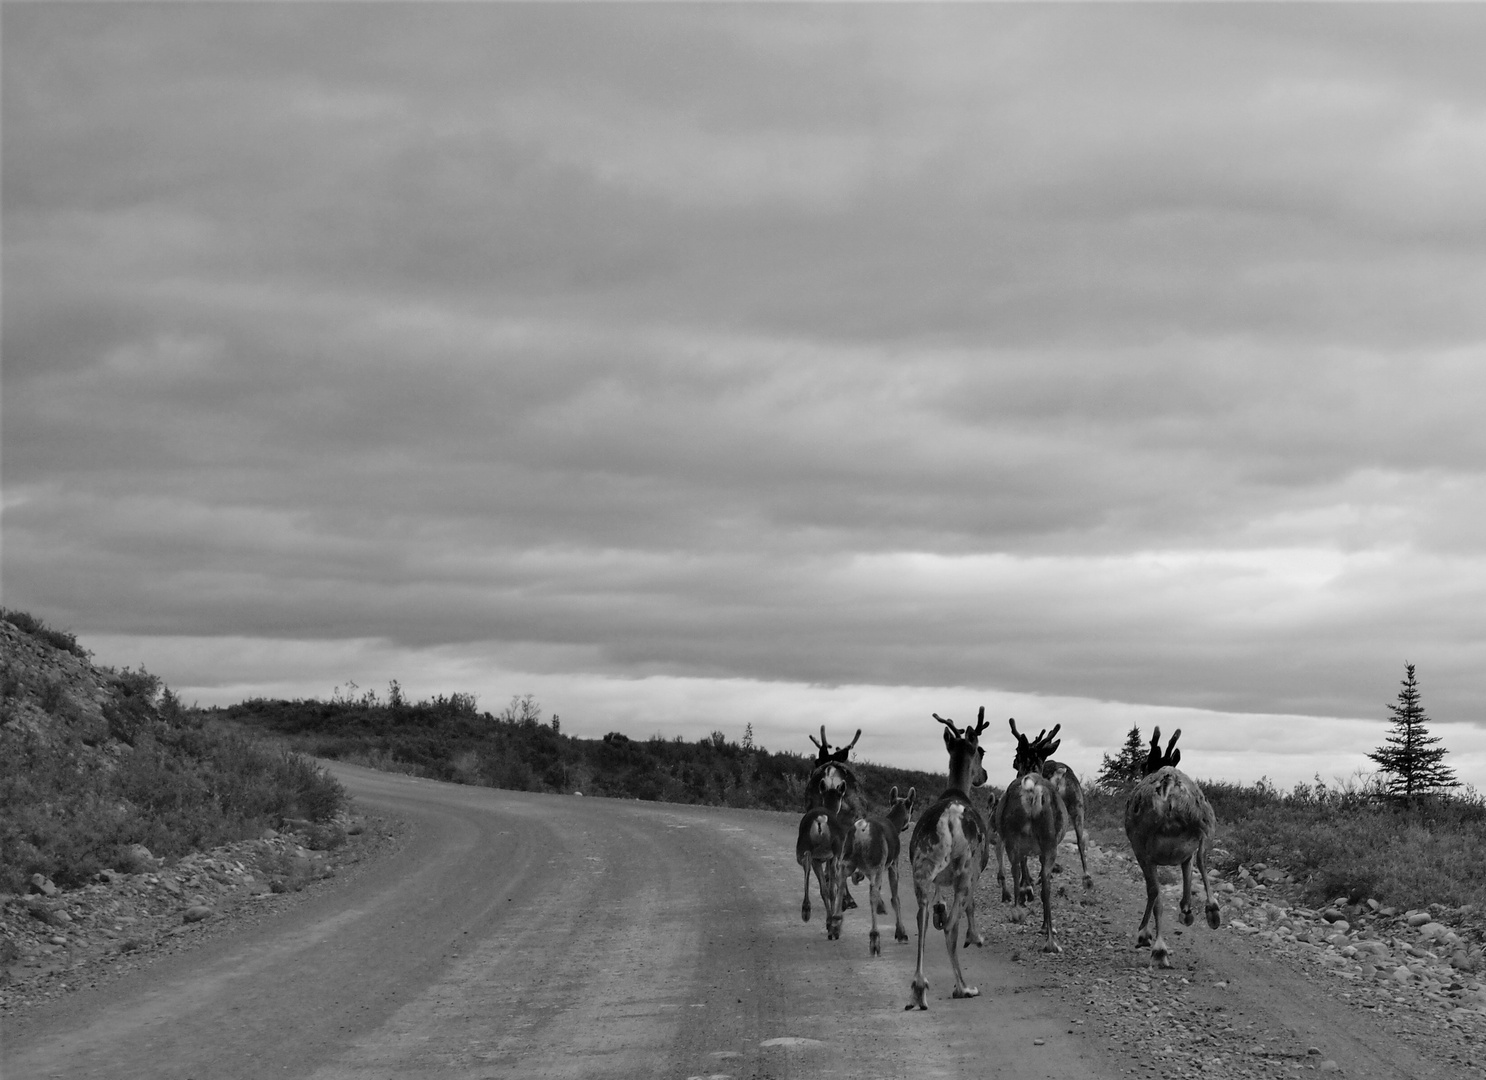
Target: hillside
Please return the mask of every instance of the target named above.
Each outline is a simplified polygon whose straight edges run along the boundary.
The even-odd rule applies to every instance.
[[[157,858],[170,858],[255,836],[287,819],[325,821],[341,809],[346,798],[338,783],[306,759],[236,733],[216,731],[184,708],[159,679],[145,671],[96,666],[70,635],[50,629],[25,613],[0,610],[0,892],[26,892],[36,877],[63,888],[82,886],[106,869],[126,871]]]

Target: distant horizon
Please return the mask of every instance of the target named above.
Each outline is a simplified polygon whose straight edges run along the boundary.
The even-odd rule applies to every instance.
[[[649,679],[664,684],[664,691],[631,684],[645,680],[567,680],[526,674],[526,682],[550,689],[501,694],[468,672],[462,681],[451,673],[449,681],[432,682],[394,677],[364,682],[350,677],[320,690],[293,681],[262,684],[256,688],[178,684],[142,659],[112,667],[143,666],[161,678],[186,705],[228,707],[254,698],[328,701],[355,682],[357,697],[372,690],[385,705],[391,678],[396,678],[407,701],[427,701],[437,696],[461,693],[474,695],[478,711],[498,715],[515,698],[531,693],[548,723],[555,712],[561,718],[562,734],[595,740],[614,730],[641,739],[697,741],[717,730],[738,743],[751,723],[756,743],[776,752],[815,753],[810,740],[824,723],[833,746],[849,741],[858,727],[864,730],[853,759],[929,772],[944,772],[941,726],[931,718],[934,711],[961,724],[974,719],[982,704],[990,725],[983,739],[994,784],[999,750],[1008,774],[1013,746],[1007,719],[1015,717],[1023,731],[1063,726],[1057,757],[1070,765],[1087,784],[1098,774],[1104,755],[1117,755],[1133,723],[1148,741],[1155,726],[1163,730],[1163,741],[1180,728],[1184,771],[1196,778],[1251,785],[1264,778],[1286,792],[1319,776],[1330,788],[1357,782],[1360,775],[1377,771],[1367,754],[1381,746],[1392,726],[1385,704],[1378,710],[1385,718],[1266,716],[1231,717],[1196,709],[1134,706],[961,688],[797,687],[791,684],[757,685],[752,692],[717,691],[707,680]],[[1427,725],[1449,752],[1444,762],[1473,790],[1486,790],[1486,734],[1470,726],[1442,723],[1431,714]],[[1282,749],[1260,758],[1244,746],[1253,732]],[[795,722],[776,719],[780,710],[793,706],[799,712]],[[711,703],[711,719],[697,719],[698,703]],[[1421,698],[1429,715],[1427,686]]]

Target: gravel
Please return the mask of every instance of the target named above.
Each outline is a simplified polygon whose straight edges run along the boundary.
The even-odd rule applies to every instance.
[[[1200,884],[1194,890],[1195,926],[1182,927],[1177,917],[1180,884],[1165,887],[1165,930],[1174,968],[1160,971],[1134,942],[1144,903],[1144,883],[1128,850],[1091,845],[1090,869],[1097,887],[1087,891],[1078,885],[1076,848],[1065,843],[1054,917],[1063,953],[1041,953],[1041,905],[1035,902],[1024,924],[1009,923],[994,873],[983,875],[977,902],[987,949],[1002,952],[1042,978],[1034,992],[1063,999],[1070,1029],[1102,1041],[1109,1060],[1129,1075],[1157,1077],[1254,1078],[1316,1073],[1355,1076],[1486,1078],[1486,979],[1482,979],[1482,914],[1469,909],[1393,912],[1374,901],[1354,906],[1341,901],[1320,911],[1301,906],[1297,889],[1281,871],[1248,866],[1226,879],[1213,875],[1223,917],[1221,929],[1210,930],[1202,920]]]
[[[330,884],[396,843],[402,827],[380,818],[345,818],[331,827],[302,824],[300,829],[268,830],[263,837],[172,860],[155,859],[146,852],[138,873],[104,870],[93,883],[79,889],[59,890],[43,879],[35,879],[29,895],[0,894],[0,1017],[16,1016],[39,1004],[87,986],[98,986],[161,956],[187,949],[226,931],[239,922],[270,917]]]
[[[1157,970],[1133,941],[1145,898],[1139,872],[1126,850],[1089,846],[1095,889],[1085,891],[1072,871],[1060,873],[1054,916],[1063,953],[1042,954],[1038,907],[1020,924],[1009,922],[993,872],[983,875],[977,901],[987,951],[1010,957],[1032,977],[1024,991],[1058,998],[1066,1008],[1069,1029],[1101,1042],[1108,1060],[1129,1076],[1212,1079],[1286,1077],[1309,1072],[1361,1077],[1486,1078],[1486,980],[1482,976],[1482,916],[1466,908],[1392,912],[1376,902],[1304,908],[1292,883],[1274,869],[1247,867],[1215,884],[1224,924],[1214,932],[1201,921],[1183,928],[1176,917],[1180,886],[1166,887],[1167,933],[1174,969]],[[398,843],[401,827],[382,819],[343,821],[344,843],[322,829],[268,835],[134,873],[107,872],[83,889],[0,897],[0,1017],[11,1016],[82,987],[101,984],[167,953],[188,949],[246,919],[268,918]],[[1062,854],[1064,866],[1076,866],[1076,850],[1068,843]]]

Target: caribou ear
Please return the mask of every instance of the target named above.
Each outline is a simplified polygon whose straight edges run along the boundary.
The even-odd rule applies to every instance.
[[[888,796],[888,800],[890,803],[896,801],[898,789],[896,785],[895,785],[890,788]]]
[[[910,786],[905,800],[910,810],[916,797],[916,788]]]

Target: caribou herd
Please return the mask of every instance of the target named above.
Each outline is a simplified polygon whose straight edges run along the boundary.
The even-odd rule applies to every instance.
[[[1083,792],[1070,767],[1054,760],[1061,724],[1029,740],[1010,720],[1015,778],[1003,792],[991,792],[988,815],[975,806],[970,792],[989,783],[981,740],[988,726],[982,707],[974,725],[961,726],[935,713],[948,755],[948,787],[912,821],[917,790],[891,788],[885,813],[859,815],[853,809],[859,781],[847,761],[862,732],[845,745],[831,748],[823,725],[807,787],[807,806],[799,827],[796,856],[804,874],[803,921],[812,918],[811,879],[813,874],[824,910],[828,940],[839,939],[845,910],[855,907],[847,882],[868,884],[869,954],[881,955],[878,915],[887,914],[881,887],[886,878],[895,920],[895,941],[908,942],[899,900],[900,837],[912,827],[907,854],[917,908],[917,950],[908,1009],[928,1009],[924,958],[929,922],[943,933],[954,978],[953,998],[977,997],[979,990],[966,982],[958,954],[963,924],[963,945],[984,945],[976,926],[975,890],[994,846],[1003,903],[1012,903],[1012,921],[1024,921],[1034,897],[1032,866],[1035,859],[1042,912],[1043,952],[1062,952],[1053,919],[1051,878],[1058,849],[1070,827],[1075,834],[1085,890],[1095,886],[1087,865]],[[1198,785],[1179,769],[1178,729],[1162,751],[1156,728],[1142,778],[1129,794],[1124,814],[1125,830],[1146,883],[1147,903],[1136,941],[1159,967],[1170,968],[1169,950],[1162,933],[1162,901],[1157,866],[1181,866],[1183,888],[1179,914],[1185,925],[1193,924],[1192,869],[1194,861],[1204,890],[1206,922],[1215,929],[1221,915],[1208,887],[1207,860],[1215,829],[1214,811]],[[1011,887],[1006,882],[1005,863],[1011,866]]]

